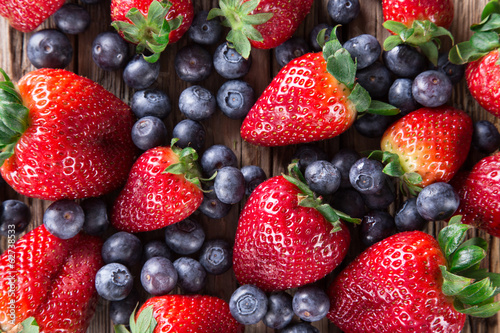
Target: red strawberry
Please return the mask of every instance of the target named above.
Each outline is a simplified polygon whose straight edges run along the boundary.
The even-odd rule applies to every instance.
[[[294,1],[280,0],[242,0],[238,1],[228,0],[219,0],[219,8],[212,9],[208,17],[211,18],[218,16],[222,16],[225,18],[224,23],[232,28],[231,32],[228,34],[227,39],[243,57],[248,58],[251,47],[259,49],[270,49],[276,47],[292,37],[298,27],[302,22],[310,11],[314,0],[298,0]]]
[[[429,21],[441,27],[449,28],[453,20],[454,12],[454,5],[453,0],[382,0],[382,6],[384,21],[395,21],[400,22],[410,28],[415,20],[424,21]]]
[[[288,176],[277,176],[264,181],[253,191],[240,215],[233,252],[233,269],[239,284],[253,284],[266,291],[283,290],[300,286],[314,282],[322,278],[338,266],[346,254],[350,241],[349,231],[342,221],[330,222],[336,219],[324,217],[324,208],[329,206],[325,205],[303,184],[298,183]]]
[[[174,146],[172,147],[157,147],[144,152],[137,160],[131,170],[125,186],[114,203],[111,218],[111,222],[116,228],[130,232],[137,232],[155,230],[180,221],[192,214],[200,205],[203,199],[203,194],[199,186],[200,171],[195,161],[197,156],[193,149],[189,148],[182,150]]]
[[[7,19],[12,27],[22,32],[31,32],[36,28],[50,16],[56,12],[65,2],[65,0],[43,0],[39,1],[25,0],[2,0],[0,3],[0,15]]]
[[[381,143],[382,151],[396,154],[403,171],[407,173],[416,173],[421,176],[422,180],[418,185],[425,186],[435,182],[448,182],[453,177],[465,160],[470,147],[473,128],[471,119],[465,112],[449,106],[435,108],[422,108],[410,113],[394,123],[387,129],[382,138]]]
[[[43,225],[25,235],[0,256],[0,330],[7,331],[30,316],[34,317],[40,327],[40,332],[64,332],[81,333],[85,332],[94,313],[98,298],[94,283],[94,279],[97,272],[102,265],[101,250],[102,242],[99,238],[83,234],[79,234],[71,239],[63,240],[51,235]],[[11,305],[15,304],[15,313],[11,312]],[[11,282],[16,287],[11,289]]]
[[[141,307],[136,317],[136,323],[145,322],[143,326],[138,325],[130,330],[133,333],[141,333],[145,332],[162,333],[186,332],[209,333],[242,333],[244,330],[244,326],[238,323],[232,316],[230,312],[228,303],[223,300],[216,297],[203,295],[168,295],[150,298]],[[154,331],[147,330],[145,326],[154,327]],[[122,325],[119,332],[127,332]]]
[[[0,156],[2,165],[0,169],[2,176],[13,189],[26,196],[50,200],[99,196],[117,188],[124,182],[135,156],[131,135],[134,118],[129,106],[95,82],[65,70],[49,69],[40,69],[27,74],[18,81],[18,93],[7,75],[0,89],[0,107],[6,112],[15,113],[15,117],[4,116],[2,120],[9,128],[3,128],[0,146],[4,150]]]
[[[476,265],[486,256],[485,241],[476,239],[476,242],[461,243],[469,226],[459,223],[455,220],[441,232],[438,243],[433,237],[420,231],[399,233],[373,245],[363,252],[340,273],[328,289],[331,305],[327,317],[344,332],[460,332],[464,324],[467,313],[482,317],[491,316],[500,309],[500,304],[494,302],[495,288],[490,282],[500,275],[475,269]],[[465,270],[479,281],[459,275]]]
[[[497,154],[481,159],[467,176],[457,180],[453,179],[453,184],[460,198],[460,206],[458,210],[455,214],[463,215],[464,222],[475,226],[486,231],[493,236],[500,237],[500,152],[495,153]]]

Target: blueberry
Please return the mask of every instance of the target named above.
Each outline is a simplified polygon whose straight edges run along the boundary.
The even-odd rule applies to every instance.
[[[137,118],[142,118],[146,116],[153,116],[161,119],[165,119],[171,112],[171,102],[169,97],[164,91],[156,89],[147,89],[141,90],[135,92],[132,97],[130,102],[130,106],[133,112]]]
[[[401,44],[388,51],[383,51],[383,60],[386,67],[397,76],[401,78],[412,78],[427,69],[427,59],[414,48],[405,44]]]
[[[144,151],[154,147],[160,146],[165,144],[167,140],[167,129],[165,125],[162,120],[156,117],[150,116],[145,116],[145,117],[138,119],[135,123],[132,128],[131,135],[132,141],[134,142],[135,146]]]
[[[275,57],[277,62],[280,67],[284,66],[294,59],[302,56],[310,51],[309,46],[305,39],[300,37],[292,37],[281,44],[275,48]]]
[[[134,89],[140,90],[145,89],[152,85],[157,79],[159,75],[160,69],[160,64],[158,61],[154,63],[150,63],[146,61],[142,55],[136,54],[127,64],[123,72],[123,79],[127,86]]]
[[[114,325],[129,325],[131,315],[138,305],[139,301],[139,296],[136,290],[132,289],[128,296],[122,300],[116,301],[111,301],[109,304],[109,318],[113,321]]]
[[[389,104],[390,104],[400,109],[400,115],[405,115],[418,108],[418,104],[413,97],[412,92],[412,88],[413,80],[406,78],[399,78],[394,81],[389,90],[388,97]]]
[[[429,221],[446,220],[452,216],[458,208],[460,200],[458,195],[450,184],[442,182],[438,182],[426,186],[418,195],[416,204],[418,213],[425,219]]]
[[[205,193],[203,201],[198,209],[202,213],[206,216],[212,219],[220,219],[224,217],[228,214],[231,209],[232,205],[230,204],[226,204],[217,199],[216,195],[212,192],[213,193]],[[212,190],[213,192],[213,187]]]
[[[366,158],[361,158],[353,164],[351,168],[349,173],[349,177],[352,187],[358,191],[365,194],[372,194],[377,192],[381,190],[384,186],[386,182],[387,178],[386,174],[382,171],[384,167],[383,164],[378,161]]]
[[[416,204],[417,199],[414,197],[407,199],[396,213],[394,219],[396,227],[399,232],[406,231],[422,230],[425,226],[427,221],[423,218],[422,218],[418,212]]]
[[[370,138],[377,138],[381,137],[389,126],[395,121],[395,117],[369,113],[365,113],[360,117],[356,119],[354,123],[354,127],[359,134],[365,137]]]
[[[326,195],[333,194],[339,188],[341,180],[341,175],[339,170],[331,163],[323,160],[319,160],[310,164],[306,169],[304,175],[306,182],[310,189],[318,194],[322,195]]]
[[[359,84],[368,91],[371,97],[375,99],[383,97],[388,94],[390,88],[393,82],[391,73],[381,62],[376,62],[371,65],[367,67],[357,71],[356,76]]]
[[[245,117],[255,102],[255,94],[253,89],[247,82],[239,80],[231,80],[224,83],[219,89],[217,93],[217,103],[222,112],[228,117],[232,119],[240,119]]]
[[[451,63],[448,58],[448,53],[441,53],[438,58],[437,66],[431,66],[431,69],[437,70],[447,75],[453,85],[459,83],[463,77],[465,73],[465,65],[460,65]]]
[[[172,137],[180,139],[176,143],[177,146],[181,148],[192,147],[197,151],[199,151],[204,147],[205,143],[206,136],[206,132],[202,124],[196,121],[189,119],[185,119],[177,123],[174,128],[172,132]]]
[[[186,293],[198,293],[205,287],[207,274],[205,270],[200,263],[196,260],[192,258],[186,257],[181,257],[173,262],[173,264],[178,274],[178,284],[182,289]]]
[[[188,35],[192,41],[199,44],[208,45],[212,45],[219,41],[222,33],[222,27],[219,21],[216,19],[207,20],[208,11],[199,11],[195,16],[188,31]]]
[[[120,231],[110,236],[103,244],[101,254],[105,263],[120,263],[129,267],[132,267],[140,262],[142,254],[142,243],[138,237],[128,232]]]
[[[479,151],[485,154],[490,154],[497,150],[500,146],[500,134],[498,130],[495,125],[490,122],[486,120],[481,120],[474,123],[472,141],[472,146]]]
[[[81,0],[82,3],[89,4],[94,4],[99,3],[104,1],[102,0]]]
[[[282,330],[281,329],[281,333],[320,333],[319,329],[306,322],[300,322],[302,323],[298,323],[292,324],[286,327]]]
[[[331,162],[339,171],[341,175],[341,179],[340,188],[348,188],[352,186],[349,179],[349,173],[352,166],[356,161],[358,161],[361,157],[357,152],[352,149],[348,148],[343,148],[336,153],[332,158]]]
[[[216,177],[214,181],[214,187],[215,193],[218,199],[222,202],[228,204],[235,204],[241,201],[245,194],[245,180],[243,175],[239,169],[231,166],[227,166],[222,168],[218,170]]]
[[[232,249],[229,243],[222,239],[213,239],[205,242],[201,250],[199,261],[205,269],[209,274],[218,275],[223,273],[230,269],[232,265]]]
[[[204,48],[196,44],[189,44],[178,51],[174,59],[174,67],[177,74],[181,80],[188,82],[198,82],[204,80],[209,77],[213,69],[213,62],[211,54]]]
[[[310,44],[313,51],[318,52],[322,50],[322,48],[319,44],[317,40],[318,35],[322,30],[326,29],[325,32],[325,43],[330,40],[329,39],[330,35],[333,30],[334,27],[325,23],[321,23],[317,25],[310,31],[309,36],[309,44]],[[338,34],[338,29],[337,31],[337,36]]]
[[[266,173],[264,171],[261,167],[254,165],[247,165],[240,169],[245,181],[246,190],[245,191],[245,195],[250,195],[256,187],[267,179]]]
[[[178,274],[173,264],[169,259],[162,257],[153,257],[145,262],[142,268],[140,275],[141,283],[146,292],[155,296],[166,295],[174,289],[178,280]]]
[[[349,23],[353,20],[359,15],[360,11],[360,5],[358,0],[329,0],[327,6],[327,10],[329,15],[332,19],[336,23],[344,25]]]
[[[394,191],[387,181],[381,190],[375,193],[371,194],[362,194],[362,196],[366,206],[370,209],[380,209],[380,210],[388,208],[392,204],[396,198]]]
[[[200,223],[190,217],[183,220],[165,227],[165,241],[171,250],[178,254],[185,255],[194,253],[202,247],[205,239],[205,233]]]
[[[163,257],[172,260],[173,256],[172,252],[165,242],[158,240],[154,240],[150,241],[144,245],[143,250],[142,261],[145,262],[150,259],[154,257]]]
[[[268,298],[268,311],[262,319],[264,324],[268,327],[275,329],[281,329],[290,323],[293,318],[294,314],[292,306],[292,296],[284,291],[278,291],[270,294]]]
[[[419,74],[414,80],[412,86],[412,95],[417,102],[427,107],[437,107],[446,103],[451,97],[453,87],[450,80],[444,73],[433,70],[429,70]]]
[[[368,247],[390,236],[395,233],[396,229],[394,218],[388,213],[384,211],[372,211],[363,217],[361,224],[360,233],[361,240],[364,245]]]
[[[351,188],[347,188],[338,190],[332,197],[330,205],[334,208],[352,217],[357,218],[362,218],[366,213],[365,203],[361,194],[355,190]]]
[[[234,319],[245,325],[250,325],[258,323],[264,317],[267,312],[268,306],[268,300],[266,294],[259,288],[254,285],[246,284],[248,285],[243,285],[236,289],[231,296],[229,303],[230,311]]]
[[[309,144],[300,145],[292,157],[292,160],[298,159],[298,168],[303,172],[306,169],[308,165],[316,161],[321,160],[327,160],[327,155],[325,151],[321,148],[315,145]]]
[[[330,301],[328,296],[325,291],[314,285],[310,285],[298,288],[293,297],[292,306],[294,313],[302,320],[309,322],[319,321],[325,317],[330,307]]]
[[[203,172],[208,176],[212,176],[214,173],[216,171],[223,167],[228,166],[237,167],[238,165],[237,158],[235,154],[231,149],[224,145],[213,145],[206,149],[201,157],[200,162]]]
[[[52,203],[45,211],[43,215],[43,224],[48,231],[55,236],[62,239],[68,239],[77,235],[82,228],[85,220],[84,212],[80,205],[72,200],[66,199],[62,199]]]
[[[220,44],[215,51],[213,58],[215,70],[223,77],[227,79],[234,79],[241,78],[249,72],[252,62],[250,56],[248,59],[244,59],[235,49],[228,46],[228,43],[224,42],[225,43]]]
[[[187,118],[198,121],[208,119],[215,113],[217,104],[216,99],[210,91],[198,85],[194,85],[189,87],[182,91],[179,97],[179,109]]]
[[[76,4],[66,3],[56,11],[53,15],[54,20],[57,27],[61,32],[69,34],[79,34],[84,32],[88,27],[90,23],[90,15],[88,11],[84,8]]]
[[[367,67],[373,64],[380,56],[382,49],[380,44],[377,39],[373,35],[367,34],[361,34],[346,41],[343,46],[350,54],[353,59],[357,58],[357,70],[362,69]]]
[[[108,71],[114,71],[125,67],[129,59],[129,47],[127,42],[116,32],[103,32],[98,34],[94,40],[92,46],[92,60],[102,69]]]
[[[85,218],[83,226],[83,230],[88,234],[97,236],[102,235],[106,232],[110,224],[107,211],[107,206],[105,201],[101,198],[88,198],[81,201],[81,208],[83,209]]]
[[[22,202],[18,200],[6,200],[1,203],[0,209],[0,235],[7,237],[12,235],[13,230],[15,235],[18,235],[24,231],[30,223],[32,216],[29,206]]]
[[[95,286],[98,294],[103,298],[110,301],[117,301],[125,299],[129,295],[133,288],[133,277],[127,267],[119,263],[110,263],[103,266],[97,273],[95,279]]]
[[[73,47],[67,36],[63,33],[54,29],[43,29],[45,30],[40,30],[31,35],[27,47],[27,56],[35,68],[58,68],[62,69],[68,66],[72,60],[73,52]]]

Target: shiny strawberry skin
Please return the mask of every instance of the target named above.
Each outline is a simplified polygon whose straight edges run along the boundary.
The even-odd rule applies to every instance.
[[[382,5],[384,21],[395,21],[400,22],[409,27],[412,25],[413,21],[418,20],[422,21],[427,20],[432,22],[439,26],[446,28],[449,28],[453,20],[454,12],[454,5],[453,0],[382,0]]]
[[[500,99],[497,97],[500,90],[500,66],[498,63],[500,51],[496,48],[483,57],[468,64],[466,70],[466,80],[468,88],[473,98],[486,110],[497,117],[500,117]]]
[[[253,106],[244,120],[240,132],[243,139],[255,145],[270,146],[281,146],[322,140],[332,138],[346,131],[353,123],[357,114],[354,104],[347,98],[351,91],[343,84],[338,82],[326,69],[326,63],[321,52],[317,53],[310,53],[295,59],[281,69]]]
[[[194,10],[192,0],[168,0],[173,4],[166,18],[168,21],[182,14],[183,19],[181,25],[177,29],[170,32],[169,37],[169,43],[174,43],[178,41],[190,27],[194,16]],[[131,8],[137,8],[140,12],[146,16],[150,5],[153,0],[111,0],[111,21],[124,21],[130,23],[132,22],[125,16]]]
[[[464,216],[462,221],[475,226],[486,231],[493,236],[500,237],[500,152],[484,158],[477,163],[468,175],[460,180],[452,181],[460,198],[460,204],[459,208],[455,214]]]
[[[29,110],[30,125],[20,138],[15,147],[14,154],[6,160],[0,169],[2,176],[13,189],[23,195],[47,200],[70,199],[99,196],[111,191],[123,184],[134,159],[136,152],[131,139],[131,130],[135,119],[129,106],[95,82],[65,70],[49,69],[41,69],[27,74],[19,80],[18,87],[24,104]]]
[[[203,193],[197,186],[187,180],[184,176],[163,172],[167,167],[179,162],[179,158],[170,147],[156,147],[145,152],[137,159],[132,168],[125,186],[120,193],[113,206],[111,217],[111,223],[118,229],[130,232],[137,232],[155,230],[180,221],[192,214],[200,205],[203,199]]]
[[[138,312],[138,316],[146,307],[153,306],[153,315],[157,323],[154,333],[183,332],[212,333],[240,333],[244,331],[244,326],[238,323],[232,316],[230,312],[228,303],[223,300],[213,296],[203,295],[168,295],[149,298]]]
[[[315,208],[303,207],[298,205],[299,196],[302,194],[296,186],[289,182],[282,176],[276,176],[259,185],[252,193],[240,215],[233,252],[233,269],[239,284],[253,284],[266,291],[283,290],[297,287],[317,281],[335,269],[341,262],[345,256],[350,242],[350,235],[348,229],[342,222],[340,231],[331,233],[333,226]]]
[[[381,141],[381,150],[398,154],[404,172],[415,172],[421,175],[423,180],[420,185],[425,186],[435,182],[447,182],[452,179],[467,157],[471,142],[473,129],[471,118],[463,111],[447,106],[436,108],[421,108],[410,113],[391,125],[384,134]]]
[[[15,302],[16,324],[29,317],[34,317],[39,325],[41,333],[56,332],[65,332],[84,333],[88,327],[98,301],[98,297],[95,287],[95,276],[102,264],[101,252],[102,242],[99,238],[83,234],[79,234],[73,238],[66,240],[62,240],[49,233],[42,225],[25,235],[15,243],[13,247],[5,251],[0,258],[0,328],[5,331],[12,327],[10,313],[9,302],[12,298],[9,277],[15,276],[16,280]]]
[[[460,332],[464,324],[466,316],[453,309],[452,299],[444,295],[441,290],[442,276],[439,266],[447,264],[436,240],[428,234],[418,231],[396,234],[370,247],[361,254],[340,273],[328,289],[331,305],[327,317],[344,332],[377,332],[381,333],[404,332],[445,332],[449,333]]]
[[[50,16],[56,12],[65,2],[65,0],[43,0],[39,1],[25,0],[0,0],[0,15],[7,19],[12,27],[22,32],[31,32],[46,20]]]

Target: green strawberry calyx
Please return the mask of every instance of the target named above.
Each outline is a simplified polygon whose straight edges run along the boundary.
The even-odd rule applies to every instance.
[[[232,29],[227,35],[226,39],[239,54],[247,60],[251,50],[250,40],[259,42],[263,41],[262,34],[254,27],[268,21],[274,15],[271,13],[262,13],[250,14],[259,6],[260,0],[250,0],[245,2],[238,0],[219,0],[219,8],[212,8],[208,14],[207,19],[209,20],[219,16],[223,17],[222,25]]]
[[[352,59],[350,54],[341,44],[336,35],[337,25],[331,33],[329,41],[325,42],[325,37],[326,29],[324,29],[318,34],[317,39],[318,43],[323,47],[323,56],[327,63],[327,71],[337,79],[341,83],[342,83],[352,91],[348,97],[354,104],[359,115],[364,112],[388,116],[400,113],[399,109],[389,104],[376,100],[372,100],[367,90],[356,82],[357,59]]]
[[[166,17],[172,5],[169,1],[165,0],[159,1],[155,0],[150,3],[147,15],[142,14],[137,8],[131,8],[125,16],[133,23],[122,21],[114,21],[111,25],[119,32],[123,35],[126,40],[132,43],[137,44],[136,49],[136,53],[143,53],[147,50],[153,54],[149,55],[144,55],[144,59],[151,63],[156,62],[169,43],[169,36],[170,32],[176,29],[181,25],[183,17],[180,15],[168,21]]]
[[[479,267],[482,260],[486,257],[488,244],[485,240],[479,237],[469,239],[464,242],[466,236],[466,232],[473,227],[470,225],[461,223],[461,216],[458,215],[451,218],[447,227],[443,228],[438,235],[438,242],[447,260],[448,266],[440,266],[443,278],[442,290],[445,295],[454,297],[454,306],[457,311],[472,316],[484,318],[489,317],[500,311],[500,302],[495,302],[494,298],[500,291],[500,274],[493,273]]]
[[[171,142],[171,148],[174,153],[179,157],[179,162],[171,165],[166,168],[162,173],[169,173],[179,175],[183,175],[187,180],[195,185],[200,189],[202,188],[201,181],[207,181],[212,180],[216,174],[215,174],[209,179],[201,178],[201,173],[200,168],[197,161],[198,159],[198,153],[192,147],[188,147],[181,149],[174,144],[180,139],[174,137]]]
[[[0,68],[0,72],[5,80],[0,82],[0,147],[1,151],[0,156],[0,167],[6,159],[13,155],[16,144],[19,139],[29,126],[30,122],[29,117],[29,109],[23,105],[22,97],[16,89],[14,84],[4,70]]]
[[[357,224],[361,223],[361,220],[357,218],[353,218],[323,202],[323,198],[312,191],[307,185],[307,183],[303,175],[298,166],[298,160],[294,160],[288,167],[288,175],[283,174],[282,176],[288,181],[296,186],[300,190],[299,201],[299,206],[305,207],[314,208],[324,216],[327,221],[333,225],[332,233],[341,230],[341,224],[340,219],[352,223]]]
[[[406,44],[414,47],[418,47],[423,54],[435,65],[437,65],[438,53],[441,43],[439,37],[444,36],[448,36],[454,44],[454,39],[452,35],[448,30],[433,23],[427,20],[422,21],[418,20],[413,21],[411,28],[400,22],[391,20],[383,22],[383,25],[386,29],[394,33],[394,35],[387,37],[383,44],[384,51],[388,51],[401,44]]]
[[[115,333],[153,333],[157,325],[157,321],[155,320],[154,315],[153,306],[149,306],[142,310],[136,320],[135,316],[136,310],[135,308],[130,318],[129,325],[130,331],[123,325],[118,325],[114,326]]]

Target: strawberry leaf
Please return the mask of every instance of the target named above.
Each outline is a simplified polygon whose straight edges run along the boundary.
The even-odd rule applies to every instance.
[[[407,29],[407,26],[401,22],[388,20],[383,23],[383,27],[392,32],[396,34],[399,34],[403,31]]]
[[[423,54],[436,66],[437,66],[438,56],[438,46],[432,41],[428,41],[430,42],[423,43],[419,45],[419,47]]]
[[[387,103],[375,100],[371,100],[371,102],[366,112],[374,114],[383,115],[387,116],[396,115],[400,113],[400,110],[396,107]]]
[[[475,265],[480,262],[485,258],[487,253],[483,248],[474,245],[470,245],[465,247],[461,247],[456,250],[450,258],[449,262],[450,268],[450,272],[454,273],[460,271],[465,270]]]
[[[456,296],[462,303],[470,305],[478,305],[482,303],[487,301],[494,296],[495,290],[489,278],[485,278],[466,287],[456,294]]]
[[[327,71],[331,74],[340,82],[346,85],[349,89],[353,89],[355,81],[356,70],[357,66],[355,61],[354,61],[349,53],[346,49],[342,48],[337,50],[334,54],[327,59]]]
[[[231,43],[231,47],[233,47],[243,58],[248,59],[251,50],[251,46],[250,42],[242,30],[231,30],[227,35],[226,40]]]
[[[114,332],[117,333],[130,333],[130,332],[126,327],[125,325],[115,325],[114,328]]]
[[[454,303],[454,306],[457,311],[471,316],[482,318],[487,318],[492,316],[496,314],[500,309],[500,302],[493,302],[482,305],[481,306],[465,307],[463,303],[456,299]]]
[[[438,241],[443,252],[446,258],[449,258],[457,249],[464,240],[467,230],[471,228],[471,226],[466,224],[450,224],[443,228],[439,233],[438,237]]]
[[[363,88],[360,84],[356,84],[348,97],[348,99],[352,101],[354,104],[357,112],[360,113],[366,111],[369,107],[372,101],[370,96],[367,90]]]
[[[487,52],[500,47],[499,36],[496,32],[489,31],[491,32],[478,32],[472,35],[470,42],[475,49],[481,52]]]
[[[329,41],[325,43],[325,37],[326,29],[321,30],[319,34],[318,33],[317,41],[319,45],[324,45],[322,46],[323,58],[327,61],[332,56],[339,50],[342,49],[342,45],[338,39],[337,36],[337,32],[336,32],[339,26],[338,24],[337,26],[335,26],[330,34],[330,38]]]
[[[491,15],[495,13],[500,14],[500,3],[497,1],[499,0],[492,0],[486,4],[482,12],[481,16],[481,20],[487,19],[486,18]]]
[[[153,315],[153,306],[149,306],[142,310],[137,319],[136,324],[137,333],[152,333],[157,323],[156,322]],[[133,330],[132,333],[136,333]]]
[[[457,275],[449,272],[445,266],[440,265],[441,272],[443,277],[442,291],[445,295],[450,296],[454,296],[458,294],[462,290],[473,283],[474,280],[472,279]]]
[[[487,54],[487,52],[482,52],[477,49],[470,41],[466,41],[455,45],[450,49],[449,54],[449,59],[451,63],[458,64],[464,64],[478,59]]]
[[[386,51],[392,50],[395,47],[403,43],[403,41],[399,36],[395,35],[391,35],[384,40],[383,45],[383,49]]]
[[[495,31],[500,28],[500,13],[493,13],[487,17],[477,24],[473,24],[470,28],[471,30],[475,32],[488,31]]]
[[[22,328],[23,328],[22,332],[25,333],[39,333],[39,327],[34,317],[30,317],[26,319],[21,323]]]

